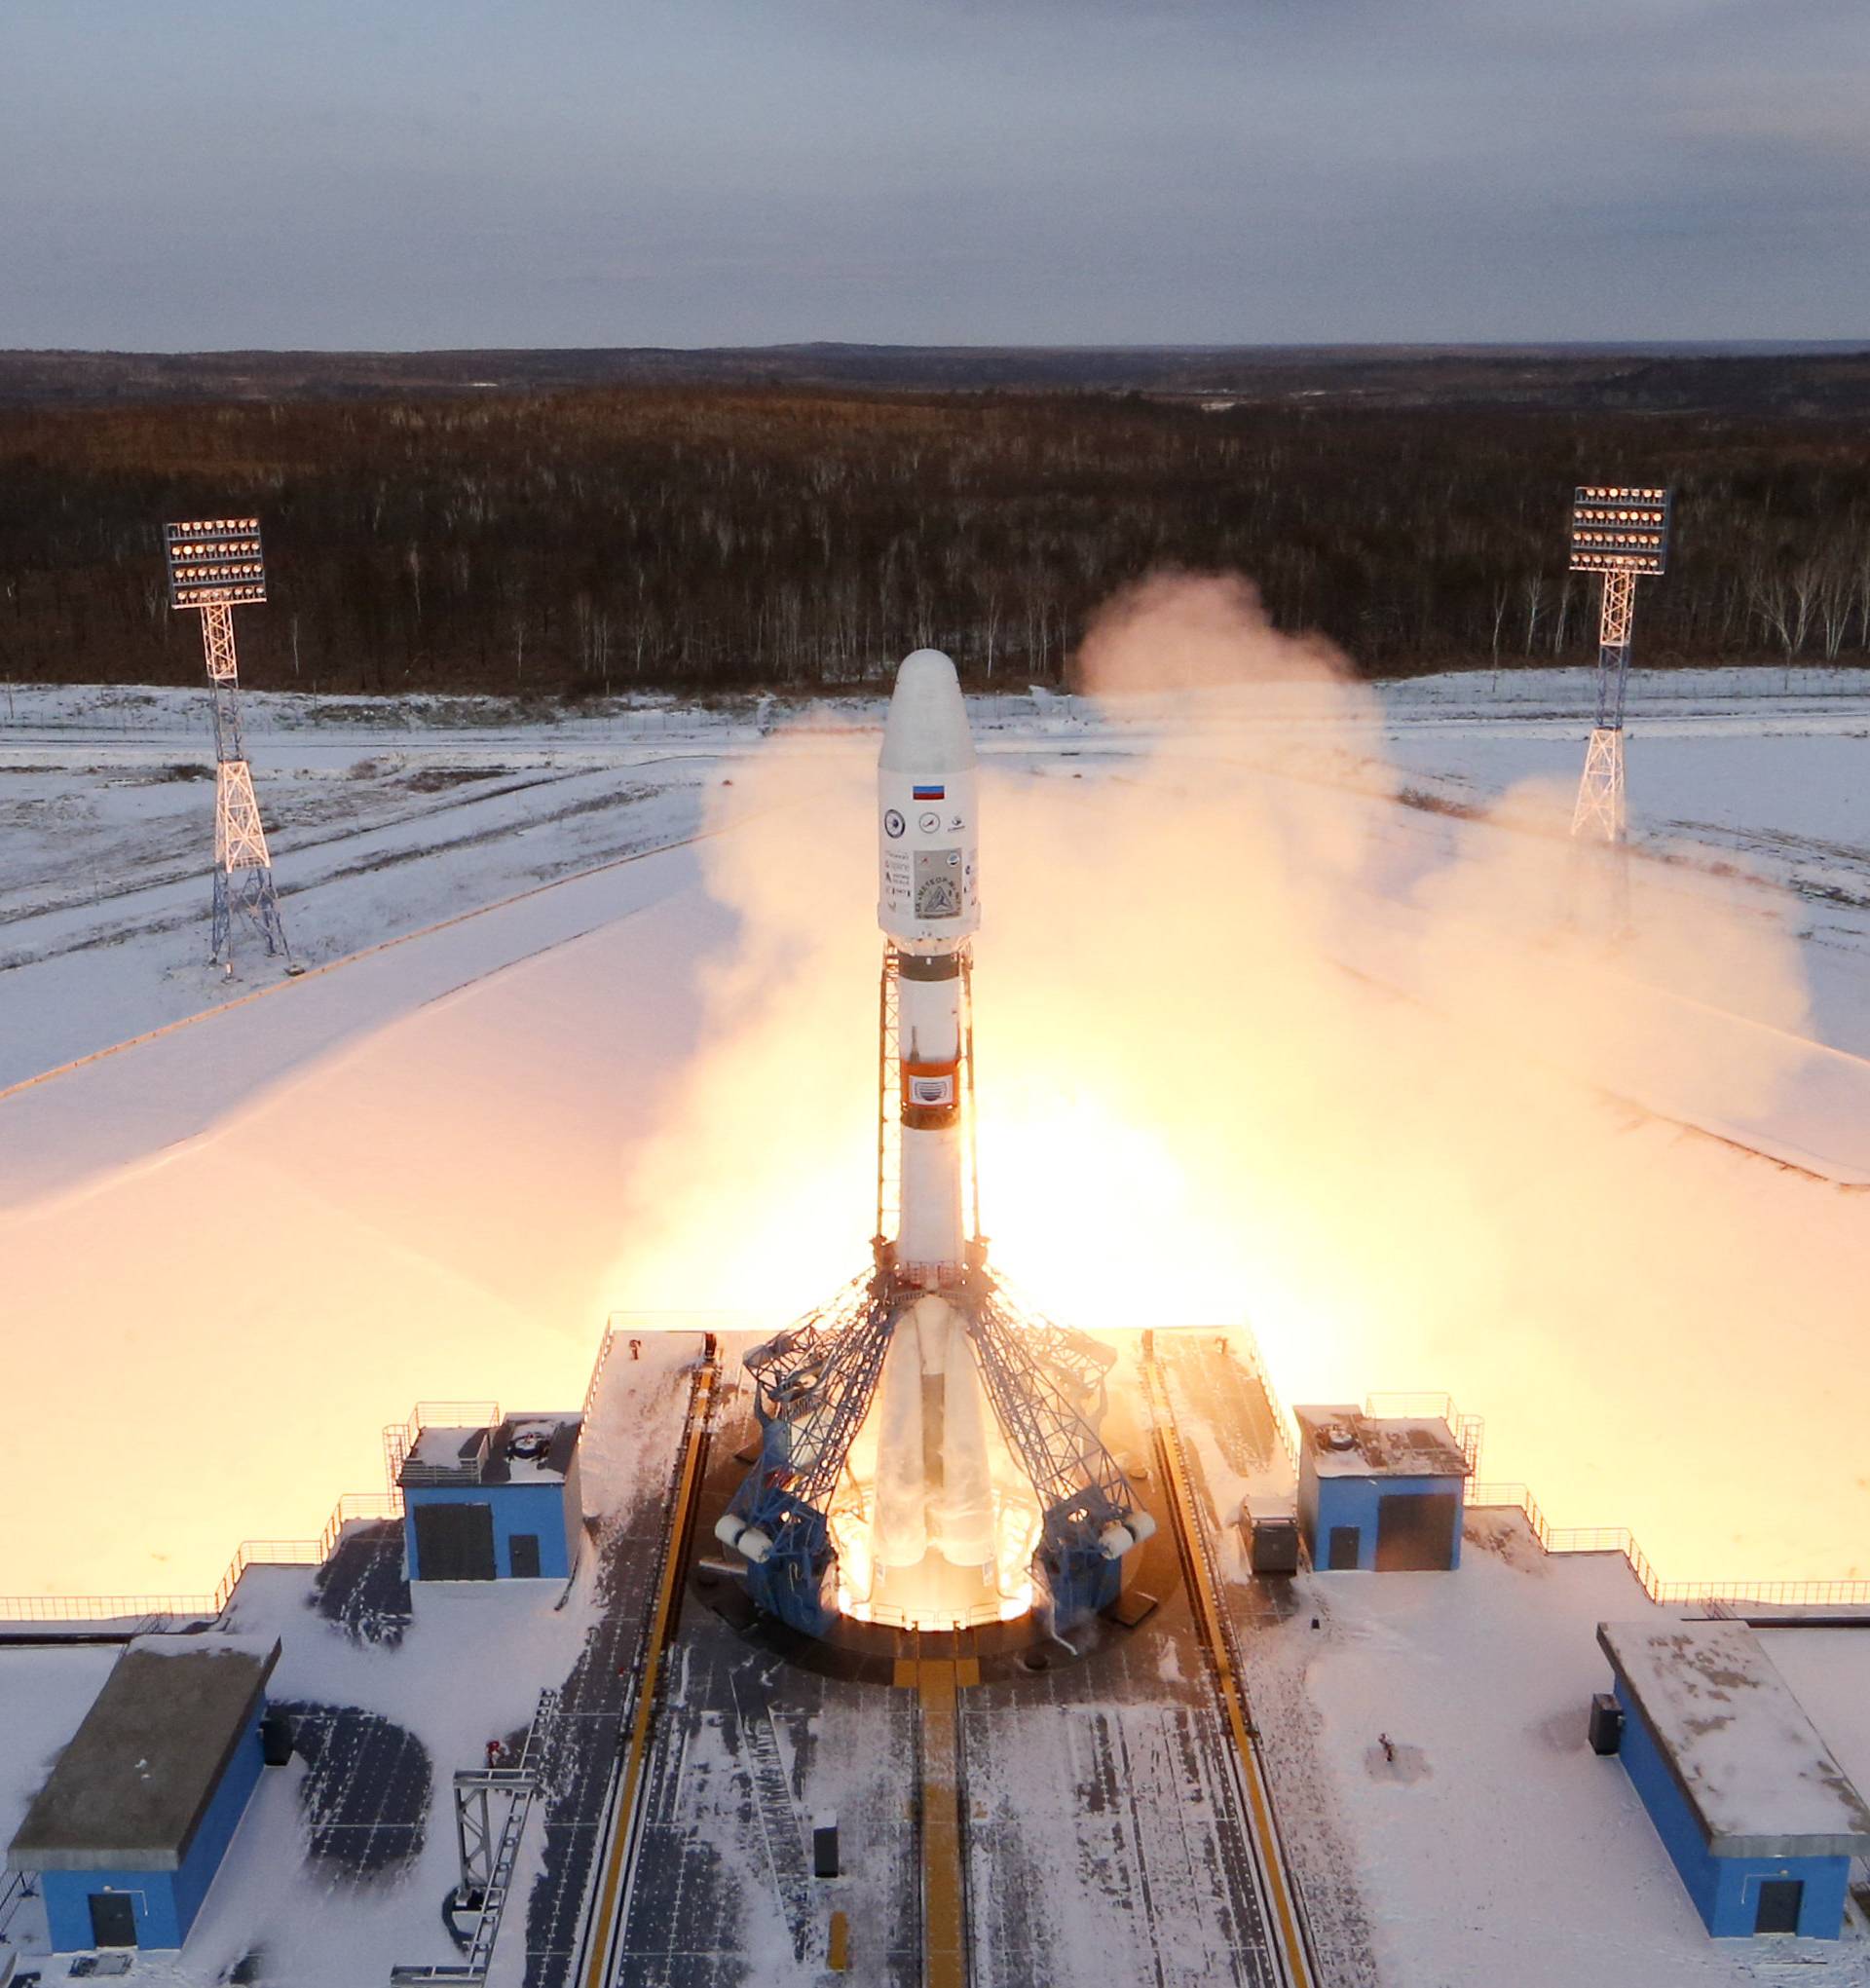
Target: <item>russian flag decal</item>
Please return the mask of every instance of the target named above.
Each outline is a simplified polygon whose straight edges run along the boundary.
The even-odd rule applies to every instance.
[[[945,784],[939,783],[932,784],[918,783],[913,786],[913,799],[918,802],[925,801],[941,801],[945,799]]]

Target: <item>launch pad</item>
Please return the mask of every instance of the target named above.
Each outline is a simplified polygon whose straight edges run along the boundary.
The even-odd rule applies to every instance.
[[[1236,1463],[1278,1468],[1271,1411],[1249,1371],[1205,1331],[1117,1335],[1106,1436],[1144,1515],[1161,1521],[1122,1564],[1158,1604],[1134,1628],[1106,1613],[1054,1638],[1039,1612],[965,1630],[915,1630],[837,1614],[823,1634],[804,1632],[763,1608],[714,1556],[710,1533],[741,1485],[743,1451],[760,1429],[748,1359],[758,1348],[726,1342],[662,1708],[642,1769],[640,1816],[602,1976],[608,1981],[821,1978],[833,1919],[847,1927],[850,1978],[907,1988],[951,1982],[1013,1988],[1065,1978],[1199,1981],[1270,1988],[1305,1977],[1290,1970],[1223,1703],[1216,1689],[1201,1600],[1187,1567],[1146,1368],[1158,1368],[1178,1397],[1225,1395]],[[835,1864],[818,1866],[816,1845],[834,1831]],[[1190,1482],[1206,1515],[1210,1489],[1194,1462]]]
[[[837,1523],[822,1530],[832,1569],[814,1568],[807,1552],[816,1532],[808,1516],[783,1533],[784,1546],[759,1564],[709,1557],[697,1561],[692,1584],[706,1606],[753,1642],[803,1668],[855,1680],[889,1683],[905,1653],[933,1651],[971,1657],[985,1675],[1055,1669],[1074,1663],[1107,1633],[1095,1618],[1139,1621],[1181,1584],[1181,1571],[1141,1489],[1151,1476],[1149,1433],[1120,1397],[1108,1406],[1106,1465],[1130,1501],[1125,1509],[1144,1548],[1113,1558],[1102,1552],[1090,1522],[1066,1512],[1049,1527],[1028,1519],[1017,1547],[1026,1554],[1007,1573],[1013,1594],[1002,1594],[995,1562],[957,1565],[932,1546],[917,1563],[874,1569],[866,1586],[855,1591]],[[758,1373],[788,1334],[740,1353],[741,1394],[748,1411],[741,1442],[711,1469],[701,1516],[706,1532],[720,1539],[741,1523],[750,1486],[764,1482],[774,1422],[765,1421],[770,1380]],[[941,1491],[941,1384],[928,1382],[926,1398],[938,1410],[926,1420],[924,1461],[932,1493]],[[1120,1357],[1113,1348],[1100,1347],[1099,1390]],[[825,1603],[814,1612],[794,1605],[812,1581]],[[1075,1512],[1086,1502],[1075,1488],[1067,1499]]]
[[[1109,1606],[1119,1595],[1123,1559],[1155,1526],[1099,1435],[1111,1351],[1018,1307],[978,1258],[955,1282],[934,1293],[902,1281],[885,1247],[876,1272],[781,1335],[745,1355],[762,1433],[756,1462],[715,1532],[747,1558],[747,1589],[757,1606],[807,1634],[825,1635],[839,1614],[917,1631],[975,1629],[1024,1616],[1037,1598],[1054,1624],[1066,1625]]]

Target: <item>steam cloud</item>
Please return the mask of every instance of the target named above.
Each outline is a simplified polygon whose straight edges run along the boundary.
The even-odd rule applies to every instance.
[[[1782,1071],[1768,1050],[1739,1060],[1684,994],[1796,1031],[1805,1003],[1794,949],[1705,881],[1637,864],[1636,937],[1613,953],[1591,929],[1598,882],[1563,839],[1571,797],[1528,785],[1477,824],[1396,806],[1376,701],[1326,644],[1274,631],[1250,585],[1226,577],[1160,576],[1115,599],[1083,643],[1078,681],[1121,728],[1122,759],[1036,755],[984,745],[983,928],[975,973],[983,1207],[996,1260],[1056,1316],[1092,1328],[1250,1321],[1287,1401],[1356,1400],[1369,1390],[1445,1389],[1489,1419],[1483,1476],[1530,1482],[1556,1523],[1628,1523],[1670,1576],[1842,1575],[1861,1569],[1870,1489],[1844,1456],[1809,1443],[1811,1400],[1769,1379],[1822,1358],[1827,1395],[1865,1378],[1848,1294],[1863,1288],[1868,1237],[1854,1198],[1618,1101],[1616,1073],[1641,1070],[1696,1124],[1725,1124],[1766,1107]],[[747,777],[784,810],[711,846],[709,886],[739,921],[707,985],[706,1055],[636,1165],[618,1302],[747,1309],[775,1322],[826,1296],[865,1257],[875,1151],[874,744],[780,736]]]

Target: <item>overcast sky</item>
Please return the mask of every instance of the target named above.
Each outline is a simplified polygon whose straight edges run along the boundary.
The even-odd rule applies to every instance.
[[[1870,0],[0,0],[0,346],[194,348],[750,344],[820,338],[916,343],[1870,338]]]

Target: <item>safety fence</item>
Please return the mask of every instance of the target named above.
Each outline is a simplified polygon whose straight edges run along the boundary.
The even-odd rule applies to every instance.
[[[418,1402],[404,1423],[385,1425],[383,1436],[387,1487],[399,1517],[402,1510],[401,1486],[406,1461],[415,1452],[424,1431],[430,1428],[486,1428],[498,1425],[503,1415],[498,1401]],[[452,1468],[434,1472],[434,1482],[444,1482],[457,1474]]]
[[[214,1619],[223,1612],[244,1571],[255,1565],[322,1565],[330,1557],[344,1529],[350,1524],[396,1518],[400,1513],[400,1498],[385,1493],[348,1493],[339,1500],[318,1539],[245,1541],[240,1545],[212,1594],[0,1596],[0,1626],[27,1623],[91,1623],[120,1626],[132,1631],[175,1628],[183,1623]]]
[[[14,1918],[25,1901],[39,1895],[31,1874],[21,1871],[7,1873],[0,1885],[0,1935],[5,1935]]]
[[[1542,1548],[1552,1554],[1607,1553],[1621,1555],[1649,1598],[1657,1604],[1709,1606],[1729,1602],[1810,1607],[1870,1604],[1870,1580],[1737,1580],[1663,1581],[1627,1527],[1553,1527],[1527,1487],[1517,1483],[1474,1483],[1468,1493],[1469,1508],[1515,1508],[1523,1514]]]
[[[592,1414],[602,1377],[611,1357],[617,1335],[616,1328],[608,1323],[595,1358],[580,1410],[581,1419],[588,1422]]]
[[[1264,1360],[1257,1338],[1251,1326],[1244,1321],[1224,1329],[1231,1349],[1258,1386],[1268,1406],[1284,1461],[1296,1479],[1298,1469],[1297,1427],[1295,1418],[1283,1402]]]
[[[398,1482],[402,1461],[413,1451],[425,1427],[486,1427],[501,1421],[501,1406],[496,1400],[419,1402],[403,1423],[388,1425],[383,1431],[387,1483],[383,1492],[346,1494],[339,1499],[318,1539],[245,1541],[240,1545],[212,1594],[169,1594],[29,1595],[0,1596],[0,1630],[26,1624],[92,1624],[128,1633],[174,1629],[216,1619],[224,1612],[242,1576],[252,1566],[321,1566],[329,1559],[347,1525],[401,1519],[404,1502]],[[587,1415],[617,1333],[606,1327],[583,1403]]]
[[[1471,1475],[1477,1471],[1485,1421],[1480,1415],[1458,1412],[1452,1396],[1444,1393],[1419,1392],[1383,1392],[1366,1395],[1363,1410],[1367,1416],[1444,1421],[1460,1446]]]

